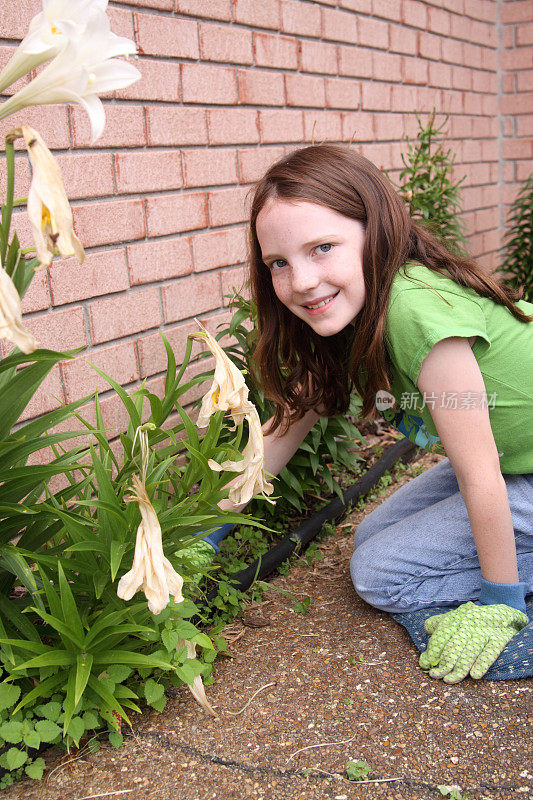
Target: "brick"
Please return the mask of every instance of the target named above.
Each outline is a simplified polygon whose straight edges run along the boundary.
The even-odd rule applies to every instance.
[[[385,81],[389,82],[402,80],[402,56],[381,51],[373,53],[373,79],[379,81]]]
[[[294,75],[284,75],[285,79],[286,94],[288,106],[300,106],[323,107],[326,101],[325,96],[325,87],[324,78],[300,74]]]
[[[140,377],[144,378],[165,371],[167,367],[167,357],[163,341],[159,332],[138,339],[137,344],[139,353]],[[198,327],[195,322],[187,322],[187,323],[166,328],[162,331],[170,344],[177,364],[181,364],[185,356],[188,335],[197,331]],[[193,353],[200,349],[198,343],[193,343]]]
[[[373,141],[374,137],[374,115],[370,115],[366,113],[341,113],[342,121],[342,140],[348,142],[352,141],[356,142],[367,141]]]
[[[265,3],[264,0],[234,0],[234,18],[235,22],[254,27],[273,29],[277,30],[280,26],[280,13],[279,0],[271,0]]]
[[[326,100],[326,106],[330,108],[355,110],[359,107],[361,90],[359,82],[348,79],[336,78],[325,78]]]
[[[119,36],[128,38],[134,40],[133,17],[132,11],[128,9],[108,8],[106,12],[110,22],[112,32]]]
[[[374,123],[375,139],[379,141],[393,141],[402,138],[406,132],[403,128],[404,124],[404,119],[401,114],[393,113],[395,114],[388,113],[380,114],[376,113],[374,115]]]
[[[28,125],[39,131],[44,141],[51,150],[58,149],[67,149],[70,145],[70,140],[67,111],[67,107],[63,105],[44,105],[27,107],[16,113],[0,121],[0,152],[5,152],[5,136],[7,132],[23,124]],[[19,150],[26,148],[21,138],[15,142],[15,148]]]
[[[417,93],[413,86],[392,86],[392,93],[391,108],[395,111],[404,111],[408,112],[417,110]]]
[[[30,184],[30,171],[28,158],[25,154],[15,155],[15,173],[14,196],[19,197],[27,196]],[[0,156],[0,198],[4,199],[7,189],[7,184],[6,161],[5,156]]]
[[[527,24],[523,24],[516,27],[516,42],[518,46],[533,45],[533,21],[531,21]],[[533,10],[531,14],[533,17]]]
[[[470,141],[466,140],[461,143],[462,145],[462,153],[461,162],[466,163],[473,162],[477,162],[481,161],[481,143],[478,141]]]
[[[238,150],[239,173],[241,183],[249,183],[260,179],[271,165],[283,156],[283,148],[276,148],[262,147],[260,148],[242,149]]]
[[[255,62],[258,66],[276,67],[286,69],[298,69],[298,58],[297,43],[293,38],[277,35],[253,32],[253,42]]]
[[[113,298],[97,300],[89,305],[89,315],[91,335],[94,344],[112,340],[156,327],[161,323],[161,314],[159,292],[158,288],[152,287],[120,294]]]
[[[204,192],[184,193],[151,197],[146,200],[147,225],[149,237],[164,235],[206,227],[207,223],[207,217],[206,196]]]
[[[533,85],[533,70],[522,70],[516,74],[516,91],[521,92],[528,91]]]
[[[129,147],[142,146],[146,144],[143,107],[139,105],[116,105],[108,103],[103,103],[106,115],[106,124],[103,133],[95,142],[91,143],[92,138],[90,120],[81,106],[71,106],[70,113],[71,126],[73,145],[77,147]]]
[[[502,70],[512,70],[531,69],[531,65],[533,61],[533,47],[523,47],[512,50],[500,52],[500,65]]]
[[[354,77],[369,78],[373,77],[373,55],[372,51],[359,48],[339,46],[339,71],[340,75]]]
[[[373,0],[372,8],[372,12],[375,17],[381,17],[388,20],[401,21],[402,17],[402,0]]]
[[[389,25],[389,35],[390,39],[389,48],[391,52],[403,53],[411,55],[416,55],[418,50],[418,39],[416,31],[404,26]]]
[[[28,31],[29,25],[33,16],[42,10],[40,4],[34,0],[28,2],[20,3],[4,3],[2,9],[2,38],[7,39],[22,39]]]
[[[230,189],[225,189],[208,193],[209,218],[211,227],[215,227],[248,221],[249,213],[249,187],[235,187]]]
[[[408,58],[404,57],[402,60],[402,73],[404,82],[410,84],[427,84],[429,79],[428,63],[415,58]]]
[[[518,90],[516,88],[517,83],[516,79],[517,75],[514,73],[506,73],[502,75],[503,81],[502,87],[504,93],[513,93]],[[522,74],[521,72],[517,74]]]
[[[505,26],[503,30],[503,44],[504,48],[510,48],[514,47],[516,43],[515,40],[515,28],[510,26]]]
[[[460,89],[469,91],[472,87],[472,73],[470,69],[462,67],[454,66],[452,68],[452,87],[456,89]]]
[[[531,5],[529,0],[508,0],[500,7],[500,23],[514,23],[531,22]]]
[[[483,92],[488,92],[497,93],[497,75],[493,73],[478,71],[472,71],[471,76],[472,82],[471,87],[474,91]]]
[[[505,95],[500,98],[500,105],[501,113],[517,115],[533,112],[533,92],[525,92],[514,95]]]
[[[321,15],[319,6],[314,3],[307,5],[303,14],[301,0],[282,0],[281,7],[281,30],[286,33],[296,34],[313,37],[320,37],[321,33]]]
[[[192,256],[189,237],[176,238],[144,242],[128,246],[126,250],[131,285],[135,285],[173,279],[193,273]]]
[[[295,110],[259,110],[259,121],[261,133],[261,140],[263,143],[286,142],[297,142],[302,141],[303,135],[303,119],[301,111],[294,109]]]
[[[250,298],[250,289],[246,285],[248,277],[246,268],[240,267],[234,267],[236,268],[226,269],[221,273],[222,283],[222,293],[224,306],[229,306],[230,300],[226,295],[233,295],[235,290],[242,296],[246,298]]]
[[[85,346],[87,341],[84,312],[80,305],[63,310],[53,310],[48,313],[33,317],[26,318],[24,322],[27,327],[41,343],[41,348],[63,351]]]
[[[237,102],[237,87],[235,70],[231,68],[213,66],[205,64],[181,64],[183,101],[191,103],[233,104]]]
[[[175,102],[180,101],[179,85],[180,77],[179,66],[176,62],[162,61],[145,57],[140,57],[135,61],[135,65],[141,73],[141,78],[128,87],[116,91],[116,97],[120,99],[134,99]]]
[[[209,144],[249,144],[259,142],[257,111],[250,109],[208,109],[207,114],[209,137]]]
[[[424,30],[427,28],[427,4],[418,0],[402,0],[402,20],[404,24],[410,26]]]
[[[251,31],[227,26],[200,23],[199,28],[201,58],[206,60],[246,64],[251,64],[253,60]]]
[[[198,150],[187,150],[183,152],[183,159],[185,186],[189,187],[194,186],[219,185],[234,183],[238,181],[235,149],[205,148]]]
[[[136,357],[134,341],[130,341],[99,349],[93,349],[83,356],[79,356],[71,360],[61,362],[61,368],[65,389],[66,402],[72,402],[96,391],[100,393],[104,392],[111,388],[105,378],[101,377],[91,365],[93,364],[105,372],[113,379],[123,386],[139,379],[139,370]]]
[[[342,117],[339,112],[327,110],[321,111],[313,111],[304,111],[304,141],[317,143],[321,141],[328,141],[339,142],[342,137]]]
[[[187,14],[198,17],[206,17],[210,19],[214,19],[227,21],[231,21],[231,0],[176,0],[176,10],[178,13]]]
[[[358,21],[358,43],[364,45],[374,48],[386,50],[389,46],[389,27],[388,23],[382,20],[361,17]]]
[[[498,139],[499,127],[499,121],[497,118],[477,117],[471,117],[472,127],[472,136],[475,138],[489,138],[495,141]]]
[[[335,45],[329,43],[301,40],[299,43],[299,54],[301,69],[304,72],[336,74],[338,70],[337,53],[337,49]]]
[[[517,118],[516,123],[516,132],[518,137],[527,136],[533,136],[533,115],[529,114]]]
[[[455,40],[448,38],[443,38],[441,43],[442,45],[442,60],[449,63],[458,64],[463,64],[463,44]]]
[[[450,14],[446,11],[440,8],[428,7],[428,29],[433,32],[447,36],[451,33],[451,25]]]
[[[115,199],[108,201],[101,201],[73,207],[74,225],[78,236],[84,247],[91,247],[106,244],[111,244],[125,239],[129,241],[145,237],[144,215],[142,201],[138,199],[119,200]]]
[[[238,70],[237,75],[239,99],[240,104],[253,105],[285,105],[285,91],[284,78],[283,74],[277,73],[272,71],[252,69],[254,70]]]
[[[498,114],[498,97],[491,95],[477,95],[469,94],[467,98],[465,95],[465,103],[467,102],[474,105],[476,110],[472,112],[492,117]]]
[[[127,153],[118,153],[113,156],[118,193],[122,194],[169,190],[179,188],[183,185],[180,152],[164,150],[166,151],[146,151]]]
[[[360,14],[368,14],[372,13],[372,0],[339,0],[339,7],[354,11]],[[333,2],[329,5],[334,5],[337,3]]]
[[[439,108],[442,95],[440,91],[437,91],[433,88],[419,86],[416,88],[417,108],[422,112],[431,112],[435,108]]]
[[[194,272],[199,272],[225,266],[243,263],[246,259],[246,233],[244,228],[231,228],[226,230],[206,232],[192,237]]]
[[[129,283],[124,249],[114,249],[87,254],[83,264],[79,265],[75,258],[71,258],[54,261],[49,270],[50,285],[53,304],[56,306],[123,290],[129,288]]]
[[[59,366],[55,365],[39,387],[28,403],[20,417],[19,422],[25,421],[58,408],[65,402],[64,394],[60,375]]]
[[[200,55],[199,50],[197,25],[195,21],[142,13],[134,13],[134,22],[136,41],[140,53],[150,55],[197,59]]]
[[[531,174],[531,163],[521,162],[517,162],[516,167],[516,176],[518,181],[523,182],[529,178]]]
[[[71,200],[114,194],[113,167],[112,155],[108,153],[92,152],[90,153],[70,153],[63,155],[59,155],[55,158],[60,167],[67,196]]]
[[[325,39],[353,44],[357,43],[357,18],[353,13],[339,9],[325,9],[322,9],[322,37]]]
[[[47,278],[47,272],[44,268],[35,272],[33,279],[22,299],[22,313],[25,314],[46,309],[50,307],[50,295]]]
[[[123,0],[123,3],[129,5],[136,7],[147,8],[151,8],[169,11],[174,11],[174,0]]]
[[[533,158],[533,140],[504,140],[502,144],[502,155],[504,159],[529,159]]]
[[[164,318],[166,323],[183,320],[220,307],[221,301],[219,273],[210,271],[203,274],[199,274],[186,277],[162,288]]]
[[[367,110],[391,110],[391,86],[381,83],[362,83],[362,109]]]
[[[206,113],[204,109],[190,108],[174,108],[166,106],[160,107],[155,106],[146,108],[146,115],[147,135],[149,144],[153,146],[190,145],[208,144],[207,134]]]

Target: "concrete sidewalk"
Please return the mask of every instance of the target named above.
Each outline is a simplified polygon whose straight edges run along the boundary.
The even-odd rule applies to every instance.
[[[225,630],[234,658],[218,659],[215,684],[206,690],[220,717],[208,718],[184,687],[180,687],[162,714],[150,710],[134,723],[134,733],[118,751],[106,745],[99,753],[59,765],[59,750],[48,751],[47,766],[56,766],[45,783],[24,780],[4,793],[9,800],[80,800],[91,797],[167,800],[243,800],[313,800],[361,798],[432,799],[442,797],[438,785],[458,785],[471,800],[526,798],[533,794],[531,727],[533,681],[527,680],[504,681],[466,680],[452,687],[425,675],[418,665],[418,653],[405,630],[388,615],[371,608],[356,596],[347,571],[353,537],[349,530],[320,544],[323,558],[309,567],[303,558],[288,575],[275,578],[274,585],[312,600],[307,616],[292,612],[292,600],[270,590],[262,604],[248,610],[242,619]],[[345,768],[348,760],[366,759],[372,770],[364,782],[348,782]],[[349,520],[355,525],[364,515],[358,511]],[[395,778],[392,782],[369,782]]]

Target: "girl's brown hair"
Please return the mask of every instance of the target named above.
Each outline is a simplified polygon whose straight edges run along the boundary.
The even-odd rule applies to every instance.
[[[385,321],[392,282],[400,267],[408,261],[416,261],[507,307],[516,318],[524,322],[533,320],[514,304],[524,293],[500,283],[471,261],[454,254],[424,227],[411,218],[405,205],[386,176],[371,162],[346,146],[323,144],[301,148],[276,162],[256,184],[251,207],[250,228],[250,279],[253,299],[257,305],[259,337],[255,357],[264,392],[277,406],[270,430],[300,418],[312,408],[329,417],[348,410],[350,392],[354,387],[362,399],[361,419],[371,419],[376,415],[375,396],[379,389],[390,390],[390,364],[384,341]],[[270,271],[263,262],[256,230],[257,215],[269,200],[277,199],[318,204],[363,223],[365,230],[362,263],[366,300],[355,320],[355,325],[327,338],[321,337],[282,304],[274,293]]]

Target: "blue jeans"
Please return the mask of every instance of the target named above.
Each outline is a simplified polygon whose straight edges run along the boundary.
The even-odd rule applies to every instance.
[[[401,487],[363,520],[355,530],[354,549],[350,564],[351,577],[357,594],[371,605],[388,612],[400,613],[418,610],[425,607],[450,605],[479,599],[481,570],[465,504],[449,459],[445,459]],[[529,583],[528,594],[533,593],[533,474],[504,474],[515,535],[520,580]]]

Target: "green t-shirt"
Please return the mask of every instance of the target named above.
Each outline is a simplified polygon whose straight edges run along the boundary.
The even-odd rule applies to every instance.
[[[479,295],[472,289],[461,286],[453,280],[418,263],[408,262],[394,277],[386,319],[385,343],[392,363],[392,393],[396,400],[396,406],[382,410],[381,414],[408,438],[428,450],[446,455],[429,410],[444,402],[451,408],[465,408],[474,403],[484,403],[488,408],[491,425],[503,473],[533,473],[533,322],[525,323],[515,318],[506,307]],[[434,345],[444,338],[458,337],[476,337],[472,347],[485,384],[486,396],[477,396],[473,393],[444,392],[440,396],[422,395],[416,386],[422,363]],[[533,304],[520,300],[516,305],[528,315],[533,314]]]

